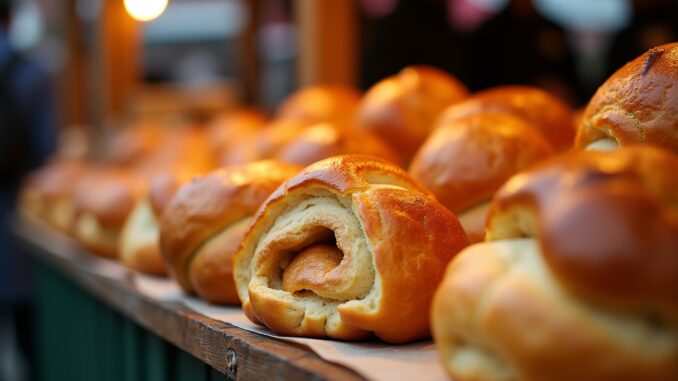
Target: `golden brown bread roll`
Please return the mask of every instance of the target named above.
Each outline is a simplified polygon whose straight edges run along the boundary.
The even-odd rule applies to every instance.
[[[484,238],[485,220],[491,198],[504,182],[516,173],[554,153],[553,148],[535,128],[520,118],[507,113],[485,112],[450,120],[443,125],[438,126],[422,146],[413,160],[410,169],[411,175],[429,189],[442,204],[457,215],[472,243],[480,241]]]
[[[378,158],[358,155],[349,155],[330,158],[313,164],[278,188],[258,210],[234,260],[234,276],[244,312],[251,320],[280,334],[298,336],[325,337],[347,340],[361,339],[373,334],[388,342],[400,343],[429,337],[429,309],[432,296],[447,263],[468,241],[456,218],[432,197],[402,169]]]
[[[552,95],[545,91],[535,87],[515,85],[508,85],[493,88],[475,93],[467,100],[445,110],[439,118],[438,125],[442,125],[454,119],[482,112],[493,112],[510,113],[522,118],[539,130],[557,151],[563,151],[572,147],[575,134],[575,127],[572,112],[568,106]]]
[[[118,258],[118,243],[121,230],[125,221],[137,202],[145,193],[147,186],[144,180],[130,170],[112,167],[102,167],[91,170],[76,182],[74,193],[74,199],[76,214],[75,220],[74,235],[78,242],[95,254],[110,258]]]
[[[408,162],[433,128],[434,121],[445,108],[466,98],[469,93],[460,82],[450,75],[435,68],[423,66],[412,66],[404,69],[399,73],[381,81],[369,89],[361,102],[358,114],[358,127],[373,133],[384,140],[388,144],[402,157],[402,162]]]
[[[167,132],[167,138],[154,154],[136,164],[133,169],[147,181],[144,194],[139,198],[124,224],[120,236],[120,260],[128,267],[139,271],[156,275],[164,275],[166,271],[160,252],[158,240],[158,221],[166,204],[180,185],[186,182],[196,175],[208,172],[216,166],[216,154],[210,148],[207,131],[197,126],[189,125],[179,128],[174,128]]]
[[[226,167],[194,180],[181,188],[170,202],[161,220],[160,229],[160,238],[162,255],[171,274],[186,292],[194,292],[210,303],[235,304],[239,303],[232,277],[232,257],[237,248],[252,217],[262,202],[285,180],[299,171],[299,167],[272,161],[259,161],[250,163]]]
[[[382,140],[368,132],[346,128],[342,128],[333,123],[325,122],[308,126],[297,133],[293,138],[280,148],[273,157],[283,162],[306,166],[323,159],[334,156],[349,154],[365,154],[380,157],[394,163],[399,164],[399,157]]]
[[[597,91],[588,104],[578,130],[576,144],[577,148],[612,149],[618,146],[638,143],[656,145],[678,153],[678,43],[671,43],[653,48],[624,66],[611,76]]]
[[[292,120],[304,123],[330,122],[342,124],[353,124],[358,104],[360,100],[360,92],[350,87],[335,85],[317,85],[298,90],[283,101],[276,112],[276,119]]]
[[[515,176],[496,194],[488,222],[487,242],[468,247],[452,262],[436,295],[433,308],[433,332],[446,368],[455,380],[589,381],[628,380],[666,381],[678,379],[678,206],[677,156],[657,148],[637,146],[610,152],[579,152],[551,160],[528,172]]]
[[[166,137],[167,130],[160,122],[153,120],[141,120],[126,126],[121,130],[116,133],[103,156],[104,162],[112,165],[123,166],[128,166],[133,165],[153,154],[164,141]]]
[[[166,207],[178,189],[194,177],[201,173],[197,170],[183,168],[173,171],[166,171],[153,176],[147,193],[140,198],[124,223],[120,236],[120,260],[126,266],[132,269],[149,274],[161,276],[167,273],[166,267],[160,253],[159,240],[159,221]]]
[[[77,160],[56,157],[43,166],[28,175],[22,185],[19,198],[19,207],[30,216],[45,221],[55,228],[69,235],[73,226],[75,210],[73,200],[74,185],[79,177],[83,176],[87,169],[85,163]]]
[[[217,153],[219,165],[226,165],[239,164],[257,160],[256,144],[262,129],[266,124],[266,116],[258,110],[245,108],[242,108],[222,113],[213,119],[208,127],[209,141],[213,148]]]

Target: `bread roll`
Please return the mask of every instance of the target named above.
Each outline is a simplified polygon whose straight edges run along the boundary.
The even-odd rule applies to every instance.
[[[360,100],[360,93],[358,90],[348,87],[336,85],[316,85],[299,90],[294,93],[284,100],[277,110],[276,115],[277,119],[291,120],[304,123],[310,123],[329,122],[343,124],[353,124],[358,104]]]
[[[434,121],[445,108],[466,98],[468,93],[465,87],[453,77],[440,70],[424,66],[412,66],[404,69],[399,73],[381,81],[369,89],[361,102],[358,114],[358,127],[373,133],[384,140],[388,144],[401,156],[403,162],[408,162],[433,128]]]
[[[334,156],[348,154],[365,154],[380,157],[394,163],[399,164],[399,157],[382,140],[368,132],[346,128],[342,128],[333,123],[326,122],[308,126],[296,134],[294,138],[281,147],[273,157],[283,162],[306,166],[323,159]]]
[[[45,166],[38,169],[28,175],[22,185],[19,197],[19,207],[29,216],[45,221],[55,228],[67,234],[71,232],[75,215],[73,199],[74,184],[87,170],[85,162],[57,157],[51,160]]]
[[[549,93],[538,88],[527,86],[510,85],[496,87],[476,93],[469,99],[445,110],[437,124],[443,125],[454,119],[478,113],[491,112],[511,113],[525,120],[539,130],[557,151],[563,151],[572,148],[575,132],[575,126],[572,112],[568,106]]]
[[[78,180],[74,192],[74,200],[76,213],[74,233],[75,237],[85,248],[98,255],[110,258],[117,258],[120,232],[125,221],[137,202],[145,193],[147,186],[144,180],[129,170],[110,167],[101,167],[88,171],[87,175]]]
[[[401,168],[375,157],[350,155],[330,158],[313,164],[278,188],[258,210],[234,259],[234,278],[244,311],[251,320],[283,335],[321,337],[348,340],[363,339],[372,334],[388,342],[401,343],[429,337],[429,309],[432,296],[447,263],[468,241],[456,218],[433,198]]]
[[[208,127],[209,141],[213,148],[217,153],[219,165],[226,165],[239,164],[253,161],[258,159],[256,149],[257,140],[262,129],[266,124],[266,119],[265,115],[258,111],[253,109],[242,108],[223,113],[214,118]]]
[[[642,143],[654,145],[678,152],[678,43],[671,43],[653,48],[624,66],[611,76],[597,91],[588,104],[578,130],[576,146],[581,149],[589,147],[595,149],[613,149],[619,146]]]
[[[145,159],[154,153],[163,142],[166,137],[167,130],[160,122],[153,120],[142,120],[126,126],[116,133],[103,155],[103,161],[108,164],[118,166],[131,166]]]
[[[484,112],[453,119],[440,126],[432,133],[413,159],[410,169],[411,175],[429,189],[442,204],[457,215],[472,242],[480,241],[484,238],[485,221],[490,200],[496,191],[513,175],[554,153],[553,148],[533,126],[522,119],[510,114],[491,112]]]
[[[678,156],[656,148],[638,146],[612,152],[579,152],[551,160],[528,172],[515,176],[495,196],[488,222],[487,242],[468,247],[452,262],[436,295],[432,312],[434,336],[447,369],[455,380],[589,381],[610,380],[641,380],[654,381],[678,379],[678,208],[678,179],[673,172],[678,168]]]
[[[210,303],[233,304],[239,303],[232,277],[232,257],[237,248],[252,217],[262,202],[285,180],[299,171],[299,167],[271,161],[260,161],[227,167],[198,178],[182,187],[171,201],[162,217],[160,227],[160,238],[162,255],[171,274],[186,292],[194,292]]]

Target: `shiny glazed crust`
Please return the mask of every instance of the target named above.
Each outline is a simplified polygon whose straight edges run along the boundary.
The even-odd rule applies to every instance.
[[[444,125],[453,119],[483,112],[494,112],[509,113],[524,119],[533,126],[538,129],[557,151],[563,151],[572,147],[575,133],[574,119],[569,107],[549,93],[535,87],[511,85],[492,88],[476,93],[470,99],[450,107],[444,111],[438,121],[437,125]]]
[[[360,98],[360,92],[356,89],[349,87],[334,85],[318,85],[301,89],[297,91],[284,100],[276,112],[276,119],[292,120],[304,123],[312,123],[327,122],[343,124],[352,124]]]
[[[453,77],[446,73],[430,67],[422,66],[413,66],[404,69],[396,75],[387,78],[374,85],[366,94],[361,102],[358,114],[358,127],[377,135],[393,148],[402,158],[403,162],[408,162],[433,128],[435,119],[445,108],[466,98],[468,93],[465,87]]]
[[[578,152],[550,160],[529,171],[512,178],[495,196],[488,221],[486,242],[469,247],[451,264],[435,299],[433,311],[434,336],[447,369],[455,380],[522,380],[529,381],[574,380],[670,380],[678,378],[678,287],[678,181],[673,173],[678,166],[678,157],[668,152],[647,146],[626,147],[614,152]]]
[[[576,146],[582,149],[597,141],[609,139],[621,146],[638,143],[656,145],[678,153],[678,88],[678,42],[652,48],[647,52],[624,66],[611,76],[597,91],[587,106],[579,126],[576,142]]]
[[[448,121],[445,125],[440,126],[432,133],[413,159],[410,169],[412,176],[428,188],[443,205],[456,214],[489,200],[505,181],[515,174],[552,154],[554,149],[535,128],[522,119],[509,114],[487,112],[475,114]],[[483,237],[484,226],[480,232],[469,232],[466,226],[467,233]]]
[[[433,293],[448,262],[468,241],[456,218],[433,198],[403,170],[378,158],[358,155],[348,155],[327,159],[313,164],[278,188],[259,209],[234,260],[235,277],[238,294],[248,317],[280,334],[353,340],[361,339],[373,334],[388,342],[401,343],[430,336],[428,311]],[[318,245],[329,245],[342,251],[343,257],[338,265],[328,272],[325,265],[315,266],[322,274],[307,270],[286,272],[296,253],[302,251],[310,256],[326,254],[324,250],[309,250]],[[284,277],[286,284],[306,284],[305,289],[297,292],[283,291],[281,282]]]
[[[170,272],[185,291],[197,293],[209,302],[235,304],[239,301],[233,290],[233,280],[230,276],[232,256],[240,242],[243,221],[247,222],[266,198],[285,180],[299,171],[299,167],[272,161],[261,161],[240,165],[229,166],[193,180],[180,189],[168,205],[160,223],[160,239],[161,253]]]

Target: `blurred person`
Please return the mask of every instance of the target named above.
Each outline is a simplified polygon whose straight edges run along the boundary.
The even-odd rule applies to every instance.
[[[576,68],[573,52],[568,44],[566,32],[563,28],[540,15],[531,0],[512,0],[504,9],[480,27],[472,37],[471,46],[472,79],[469,85],[474,91],[505,84],[524,84],[536,86],[548,91],[570,104],[579,103]]]
[[[632,18],[629,25],[615,36],[610,53],[606,77],[612,75],[615,71],[628,62],[634,59],[653,47],[672,42],[678,41],[678,0],[634,0]]]
[[[41,163],[55,147],[55,131],[51,91],[49,77],[37,64],[23,57],[11,47],[8,37],[11,7],[11,0],[0,0],[0,380],[29,380],[30,336],[32,315],[29,300],[29,278],[27,258],[18,251],[9,232],[9,225],[12,218],[18,186],[24,174]]]

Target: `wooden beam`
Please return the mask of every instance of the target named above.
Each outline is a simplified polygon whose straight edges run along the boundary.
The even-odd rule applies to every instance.
[[[358,55],[357,51],[358,21],[358,13],[356,0],[334,0],[330,1],[308,0],[296,0],[295,5],[296,18],[298,29],[299,52],[298,63],[298,73],[299,85],[306,86],[323,83],[353,85],[357,84]]]

